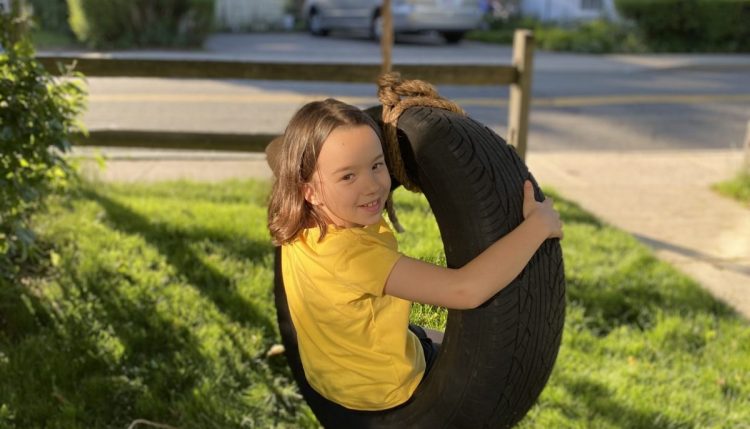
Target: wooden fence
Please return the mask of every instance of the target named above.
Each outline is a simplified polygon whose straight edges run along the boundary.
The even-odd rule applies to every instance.
[[[90,77],[122,76],[131,77],[246,79],[312,81],[358,82],[374,83],[380,73],[380,64],[296,63],[233,61],[198,59],[149,59],[109,58],[101,56],[39,55],[38,59],[52,74],[59,71],[58,63],[69,64],[75,61],[77,70]],[[532,32],[525,30],[517,30],[514,36],[512,65],[450,65],[440,64],[394,65],[393,70],[400,72],[405,79],[420,79],[436,84],[510,85],[507,141],[516,148],[521,158],[526,154],[534,44]],[[266,145],[276,136],[267,134],[241,134],[137,131],[91,130],[88,137],[74,136],[75,143],[84,146],[165,148],[172,149],[205,149],[224,151],[262,152]]]

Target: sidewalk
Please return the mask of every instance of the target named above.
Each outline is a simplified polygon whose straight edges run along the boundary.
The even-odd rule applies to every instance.
[[[642,242],[652,248],[657,256],[699,282],[710,292],[750,319],[750,209],[717,195],[708,188],[711,184],[731,177],[741,166],[743,154],[740,150],[708,150],[629,152],[535,152],[528,153],[527,163],[537,179],[607,222],[631,233]],[[148,151],[120,149],[109,151],[108,169],[98,172],[94,162],[85,163],[85,174],[106,181],[155,181],[181,179],[215,181],[237,178],[269,179],[271,175],[263,154],[224,154],[205,152]],[[92,152],[85,149],[77,153],[86,156]]]
[[[653,250],[657,257],[669,263],[701,284],[716,297],[722,300],[750,320],[750,208],[716,194],[709,188],[712,184],[732,177],[742,165],[743,155],[742,150],[696,150],[692,151],[676,151],[611,153],[597,152],[529,153],[527,163],[539,181],[558,190],[561,194],[607,222],[630,233]]]

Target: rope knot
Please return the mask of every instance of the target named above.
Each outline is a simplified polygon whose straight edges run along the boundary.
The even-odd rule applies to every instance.
[[[405,110],[411,107],[424,106],[443,109],[465,115],[464,111],[456,104],[440,96],[434,86],[421,80],[402,80],[399,72],[388,72],[378,77],[378,97],[383,106],[382,116],[385,142],[389,164],[394,175],[401,184],[407,189],[414,192],[420,192],[419,188],[408,176],[400,152],[397,136],[397,127],[398,119]]]

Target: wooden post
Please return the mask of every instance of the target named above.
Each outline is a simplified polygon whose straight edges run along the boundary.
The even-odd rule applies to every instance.
[[[382,27],[381,40],[382,62],[381,73],[386,73],[392,70],[392,49],[394,36],[393,33],[393,25],[391,4],[391,0],[384,0],[382,6],[380,13],[381,14],[383,29]]]
[[[528,129],[532,82],[534,41],[532,32],[528,30],[516,30],[514,34],[513,51],[513,65],[517,71],[517,79],[515,83],[511,84],[510,93],[508,119],[508,143],[514,147],[521,159],[525,159],[527,144]]]

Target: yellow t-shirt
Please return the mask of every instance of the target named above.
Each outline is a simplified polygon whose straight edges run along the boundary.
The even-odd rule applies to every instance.
[[[316,228],[305,229],[294,242],[282,246],[282,273],[292,321],[296,329],[301,359],[309,384],[323,396],[348,408],[360,410],[380,410],[394,407],[408,400],[421,381],[425,368],[425,359],[419,340],[408,328],[411,302],[383,294],[387,278],[399,256],[396,239],[382,218],[379,224],[358,228],[338,228],[330,225],[326,236],[319,243],[320,229]]]

